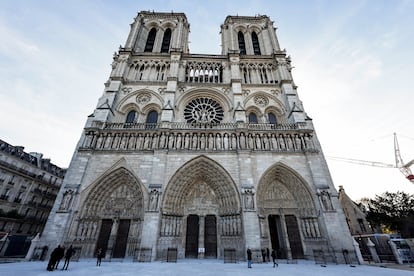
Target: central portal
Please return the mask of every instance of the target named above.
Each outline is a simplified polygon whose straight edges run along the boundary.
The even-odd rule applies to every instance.
[[[188,258],[217,258],[217,229],[216,216],[214,215],[201,216],[195,215],[189,215],[187,218],[187,227],[186,236],[185,257]]]

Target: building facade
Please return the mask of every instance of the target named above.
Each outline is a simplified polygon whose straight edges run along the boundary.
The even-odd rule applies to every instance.
[[[50,162],[50,159],[44,159],[40,153],[28,153],[24,152],[24,147],[18,146],[13,146],[0,139],[0,239],[2,239],[1,245],[0,256],[24,256],[30,244],[30,240],[38,233],[42,233],[44,227],[55,200],[63,181],[64,175],[66,170],[59,167]]]
[[[162,259],[175,254],[177,258],[225,258],[228,253],[241,261],[248,247],[259,256],[261,249],[276,248],[280,258],[293,259],[303,258],[312,259],[316,252],[323,252],[326,258],[343,262],[343,252],[353,252],[352,241],[341,206],[311,120],[304,111],[291,75],[291,59],[280,48],[272,21],[266,16],[228,16],[221,26],[222,55],[191,54],[188,47],[189,25],[184,13],[140,12],[135,19],[125,44],[113,57],[112,71],[94,112],[89,116],[42,238],[42,243],[53,246],[59,243],[76,246],[81,257],[92,257],[99,247],[106,251],[106,258]]]
[[[338,196],[339,200],[344,212],[349,229],[352,236],[367,235],[373,234],[374,232],[371,227],[369,223],[366,219],[366,214],[357,203],[356,203],[347,195],[343,186],[339,186]]]

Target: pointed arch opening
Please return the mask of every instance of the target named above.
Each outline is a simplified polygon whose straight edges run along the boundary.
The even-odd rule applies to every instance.
[[[246,55],[246,46],[245,42],[244,35],[241,30],[240,32],[239,30],[238,35],[238,41],[240,53],[242,55]]]
[[[139,247],[142,229],[142,223],[144,216],[144,195],[142,186],[138,180],[130,171],[122,166],[106,175],[89,189],[85,190],[85,199],[78,218],[72,226],[71,233],[72,244],[77,247],[81,247],[82,257],[93,257],[97,249],[101,248],[105,254],[115,258],[123,258],[128,256],[132,256]]]
[[[172,33],[170,28],[167,28],[164,33],[163,40],[162,39],[161,53],[167,53],[169,52],[171,37],[171,33]]]
[[[257,35],[256,32],[252,32],[251,36],[252,40],[253,49],[254,55],[261,55],[259,40]]]
[[[159,241],[160,251],[167,250],[161,246],[168,243],[178,244],[178,251],[181,252],[181,257],[190,258],[199,258],[201,253],[204,258],[220,258],[227,247],[236,248],[236,256],[244,257],[244,251],[242,233],[242,224],[239,192],[233,180],[226,170],[218,163],[204,156],[199,156],[183,165],[172,177],[166,188],[162,202],[161,236]],[[197,248],[204,248],[205,252],[199,252]]]
[[[146,44],[144,50],[144,52],[152,52],[154,47],[155,41],[157,30],[154,28],[152,28],[149,33],[147,39]]]
[[[211,202],[203,201],[207,204],[217,205],[217,212],[221,215],[236,213],[240,212],[240,206],[239,195],[234,182],[226,170],[216,162],[204,156],[200,156],[188,162],[177,171],[171,179],[167,187],[163,201],[163,210],[167,213],[183,215],[186,211],[186,206],[193,203],[191,197],[204,193],[206,197],[205,200],[209,199]],[[200,188],[204,191],[199,191]]]
[[[263,243],[267,244],[278,252],[278,257],[290,259],[304,258],[306,246],[305,245],[307,238],[316,241],[322,241],[318,218],[318,211],[313,197],[306,183],[295,171],[279,162],[267,170],[263,175],[260,180],[257,192],[257,204],[260,211],[261,223],[263,231],[262,237],[268,237],[263,239]]]

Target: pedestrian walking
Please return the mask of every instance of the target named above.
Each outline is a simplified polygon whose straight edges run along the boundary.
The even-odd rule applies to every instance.
[[[251,263],[252,265],[252,252],[249,247],[247,250],[247,256],[248,268],[252,268]]]
[[[96,265],[99,266],[101,265],[101,261],[104,256],[102,255],[104,255],[102,250],[100,247],[97,251],[97,261]]]
[[[68,268],[69,263],[71,258],[75,252],[75,251],[72,246],[71,244],[70,246],[66,251],[65,256],[65,260],[64,265],[62,269],[63,270],[67,270]]]
[[[273,267],[276,267],[274,266],[278,267],[278,264],[276,260],[277,259],[277,255],[275,250],[273,249],[272,248],[271,258],[272,256],[273,263]]]

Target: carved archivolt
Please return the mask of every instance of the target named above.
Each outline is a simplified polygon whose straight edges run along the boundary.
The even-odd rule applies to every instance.
[[[225,215],[236,214],[240,212],[240,201],[238,192],[232,179],[228,173],[216,162],[206,157],[202,156],[189,162],[180,168],[171,179],[165,191],[162,205],[163,213],[171,215],[184,215],[186,209],[191,208],[215,206],[219,215]]]
[[[143,193],[138,181],[126,168],[120,168],[107,176],[94,187],[90,191],[84,202],[82,210],[82,217],[93,217],[97,216],[101,218],[113,218],[115,217],[129,219],[142,219],[144,202]]]
[[[306,238],[319,239],[322,235],[320,229],[318,218],[318,212],[316,208],[311,194],[306,186],[305,182],[291,170],[285,166],[280,164],[274,166],[265,173],[259,183],[257,200],[259,209],[262,213],[264,215],[279,213],[281,215],[287,210],[294,213],[298,217],[301,231],[303,236]],[[266,235],[267,231],[261,231],[262,235]]]
[[[294,172],[283,165],[279,164],[274,166],[265,173],[260,180],[257,195],[257,203],[260,209],[272,208],[287,208],[310,209],[314,209],[314,202],[310,193],[303,180],[298,177]]]

